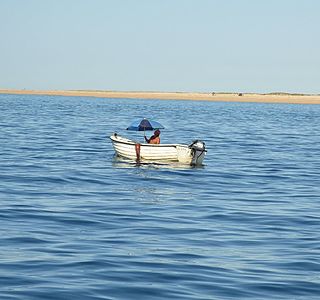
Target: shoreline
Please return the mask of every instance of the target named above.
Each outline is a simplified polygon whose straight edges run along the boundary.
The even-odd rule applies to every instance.
[[[245,93],[240,94],[236,93],[216,93],[184,92],[152,92],[144,91],[140,92],[132,91],[127,91],[123,92],[119,91],[106,91],[84,90],[24,90],[4,89],[0,89],[0,94],[40,95],[65,96],[99,97],[97,98],[117,98],[140,99],[178,100],[208,101],[219,102],[243,102],[266,103],[304,104],[320,104],[320,95],[306,94],[300,95],[302,94],[277,93],[271,94]]]

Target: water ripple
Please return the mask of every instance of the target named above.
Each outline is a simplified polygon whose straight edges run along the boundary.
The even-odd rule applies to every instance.
[[[0,225],[2,229],[0,239],[0,299],[138,299],[318,299],[320,287],[320,222],[320,205],[318,200],[320,192],[319,124],[320,110],[319,106],[239,103],[111,99],[10,95],[0,95],[0,140],[1,144],[0,167]],[[208,150],[204,166],[196,168],[181,164],[137,163],[115,157],[108,136],[115,131],[138,140],[144,138],[140,133],[123,131],[133,119],[141,116],[142,111],[144,116],[154,117],[167,127],[162,132],[162,142],[189,143],[196,138],[205,140]]]

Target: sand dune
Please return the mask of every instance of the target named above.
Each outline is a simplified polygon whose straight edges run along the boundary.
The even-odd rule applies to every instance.
[[[213,94],[209,93],[187,92],[143,92],[129,91],[125,92],[117,91],[69,90],[17,90],[1,89],[0,94],[16,94],[39,95],[73,96],[95,97],[108,98],[120,98],[143,99],[184,100],[192,100],[226,102],[246,102],[269,103],[280,103],[303,104],[320,104],[320,95],[308,95],[280,93],[268,94],[263,94],[245,93],[241,94],[235,93],[217,93]]]

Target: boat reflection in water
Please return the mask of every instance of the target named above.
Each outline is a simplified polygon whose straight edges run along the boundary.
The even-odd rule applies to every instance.
[[[168,169],[185,170],[189,169],[200,168],[200,169],[206,167],[203,165],[191,165],[187,163],[183,163],[174,161],[137,161],[119,156],[116,153],[113,158],[112,165],[113,167],[118,168],[138,168],[159,169]]]

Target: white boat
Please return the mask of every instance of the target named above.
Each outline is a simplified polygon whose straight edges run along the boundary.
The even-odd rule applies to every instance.
[[[122,137],[115,133],[110,137],[115,151],[117,155],[123,157],[135,160],[162,161],[174,161],[183,163],[187,163],[193,165],[201,165],[205,156],[206,152],[205,147],[205,143],[201,141],[194,141],[191,145],[175,144],[149,144],[136,142],[132,140]]]

